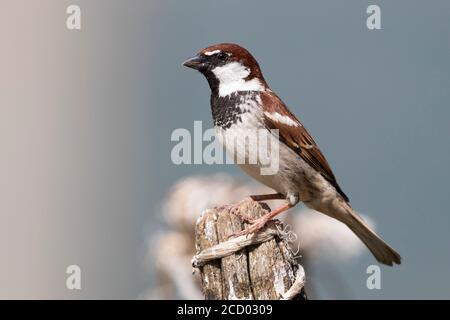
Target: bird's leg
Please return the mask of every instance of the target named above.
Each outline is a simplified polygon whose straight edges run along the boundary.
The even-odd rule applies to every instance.
[[[276,209],[268,213],[257,219],[252,220],[251,225],[242,231],[235,234],[236,236],[247,235],[255,233],[263,228],[266,224],[269,221],[279,214],[285,211],[294,206],[299,202],[299,198],[298,194],[294,193],[288,193],[286,197],[287,203]]]
[[[268,213],[257,219],[253,219],[251,224],[250,225],[250,226],[239,232],[234,235],[237,236],[248,235],[254,233],[255,233],[263,228],[267,223],[269,221],[274,217],[279,214],[289,209],[292,206],[288,203],[287,203],[282,206]]]
[[[272,194],[254,195],[252,195],[248,196],[247,198],[241,201],[236,205],[233,207],[231,212],[237,216],[243,221],[250,223],[253,223],[256,219],[243,214],[239,212],[238,208],[240,204],[246,201],[250,200],[260,202],[260,201],[271,200],[276,200],[285,199],[284,195],[280,193],[276,193]]]
[[[272,200],[276,200],[285,199],[285,197],[283,194],[279,193],[275,193],[273,194],[255,195],[248,196],[253,200],[259,202],[259,201]]]

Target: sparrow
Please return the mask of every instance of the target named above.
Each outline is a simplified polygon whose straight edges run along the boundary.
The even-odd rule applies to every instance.
[[[259,201],[277,199],[285,199],[285,204],[257,219],[251,221],[250,226],[239,234],[250,234],[259,231],[268,221],[302,201],[308,207],[325,214],[342,222],[350,228],[368,248],[379,262],[390,266],[401,263],[401,256],[377,235],[350,205],[349,199],[339,185],[327,160],[312,137],[303,125],[278,96],[270,88],[264,78],[258,62],[246,49],[236,44],[224,43],[210,46],[202,50],[198,54],[184,62],[184,66],[197,70],[205,77],[211,90],[210,102],[216,137],[230,153],[248,159],[248,148],[263,148],[260,144],[250,143],[242,138],[249,133],[264,129],[279,141],[277,158],[278,170],[273,174],[261,174],[261,162],[252,163],[248,162],[238,163],[239,167],[253,178],[276,191],[272,194],[251,196],[252,200]]]

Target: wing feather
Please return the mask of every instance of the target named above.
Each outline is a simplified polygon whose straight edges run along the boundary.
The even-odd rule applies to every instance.
[[[313,168],[319,172],[325,179],[331,183],[347,202],[350,201],[338,184],[336,179],[328,162],[312,137],[306,129],[301,123],[289,110],[284,104],[279,97],[272,92],[262,92],[261,97],[265,110],[265,124],[270,129],[279,129],[279,139],[297,153],[306,162]],[[279,121],[280,117],[287,117],[291,121]],[[270,116],[275,114],[279,114],[276,116]]]

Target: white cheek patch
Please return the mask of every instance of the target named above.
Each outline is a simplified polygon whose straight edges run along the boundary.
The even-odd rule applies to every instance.
[[[220,50],[213,50],[215,51],[210,51],[204,52],[204,55],[209,56],[211,56],[220,52]]]
[[[263,113],[269,118],[274,121],[276,121],[280,123],[294,127],[298,127],[301,126],[300,124],[293,120],[289,117],[276,112],[272,113],[268,112]]]
[[[250,74],[250,70],[248,68],[237,62],[232,62],[223,66],[217,67],[212,70],[219,82],[219,96],[226,96],[234,92],[241,91],[264,91],[265,89],[261,82],[257,78],[247,81],[243,80]]]
[[[250,70],[241,64],[237,62],[232,62],[223,66],[217,67],[212,70],[214,74],[221,83],[228,83],[236,81],[242,81],[250,74]]]

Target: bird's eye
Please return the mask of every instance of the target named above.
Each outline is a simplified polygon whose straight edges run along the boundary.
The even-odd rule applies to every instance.
[[[219,52],[217,55],[218,59],[223,60],[224,60],[229,56],[224,52]]]

